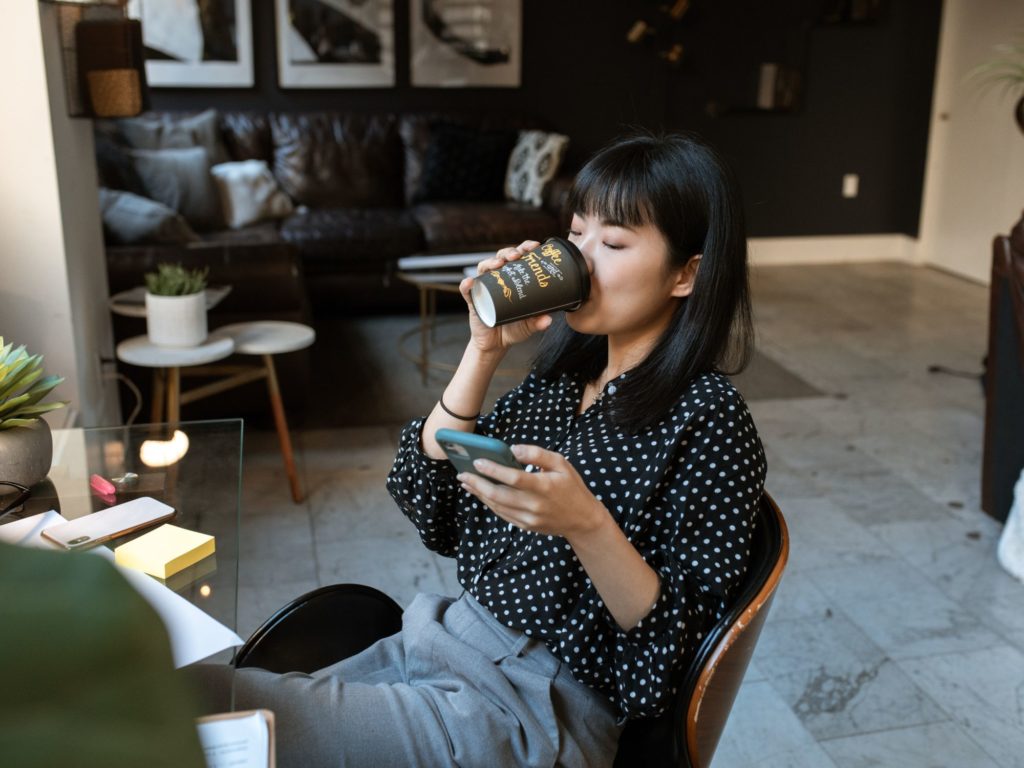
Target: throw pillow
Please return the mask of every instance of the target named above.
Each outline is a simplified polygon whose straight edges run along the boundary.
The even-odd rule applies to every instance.
[[[119,144],[109,135],[96,131],[94,139],[98,179],[100,186],[127,191],[139,195],[145,195],[145,189],[134,167],[132,159],[125,147]]]
[[[183,217],[174,210],[156,201],[125,191],[107,189],[100,187],[99,196],[102,221],[107,241],[114,244],[157,243],[181,244],[200,239]]]
[[[136,170],[146,188],[147,196],[168,206],[182,214],[191,226],[199,230],[215,229],[223,225],[219,196],[210,173],[210,162],[206,150],[201,147],[183,149],[131,150]]]
[[[425,152],[421,177],[413,202],[454,200],[471,201],[498,200],[502,198],[504,180],[510,152],[516,139],[516,132],[511,130],[479,131],[471,127],[450,123],[434,123],[430,130],[430,139]]]
[[[564,135],[534,130],[524,130],[519,132],[518,140],[511,153],[508,163],[504,189],[506,199],[538,206],[542,205],[544,188],[556,175],[570,139]]]
[[[208,109],[196,115],[183,117],[169,115],[153,116],[125,119],[118,121],[118,126],[122,134],[131,146],[136,149],[163,149],[186,148],[199,146],[205,148],[213,163],[221,163],[230,160],[220,136],[219,115],[215,109]]]
[[[213,166],[211,173],[219,192],[225,221],[230,228],[237,229],[263,219],[284,217],[293,212],[292,200],[280,189],[265,160],[253,160],[225,163]]]

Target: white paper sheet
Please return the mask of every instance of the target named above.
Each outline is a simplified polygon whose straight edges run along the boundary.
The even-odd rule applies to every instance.
[[[207,768],[260,768],[268,765],[269,745],[268,723],[258,711],[250,715],[202,722],[197,725],[200,740],[206,762]]]
[[[156,611],[164,623],[169,635],[175,667],[180,667],[207,658],[228,648],[241,645],[243,641],[237,634],[165,586],[144,573],[115,565],[118,570]],[[47,528],[66,521],[62,515],[52,510],[0,526],[0,541],[49,549],[55,548],[48,540],[41,537],[41,532]],[[106,558],[114,565],[114,554],[104,546],[88,551]]]
[[[46,549],[61,549],[58,545],[41,536],[42,531],[56,524],[66,522],[65,518],[54,510],[52,510],[1,525],[0,526],[0,542],[17,545],[28,546]]]

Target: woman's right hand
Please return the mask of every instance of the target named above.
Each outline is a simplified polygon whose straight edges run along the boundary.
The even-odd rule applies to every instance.
[[[481,321],[474,308],[470,294],[474,278],[466,278],[460,284],[459,288],[468,306],[471,335],[471,343],[481,352],[490,354],[497,353],[504,353],[509,347],[526,339],[534,333],[548,328],[552,321],[552,316],[547,314],[529,318],[493,328],[488,327]],[[481,261],[477,266],[477,275],[502,268],[507,262],[521,258],[523,254],[539,246],[539,241],[528,240],[515,247],[509,247],[499,250],[494,257]]]

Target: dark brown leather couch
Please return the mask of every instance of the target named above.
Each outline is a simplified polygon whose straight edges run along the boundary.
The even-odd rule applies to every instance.
[[[250,244],[286,243],[294,247],[305,276],[305,289],[317,311],[415,310],[415,289],[393,278],[393,265],[398,258],[413,254],[483,250],[558,233],[567,223],[560,213],[569,180],[559,179],[549,186],[543,207],[510,202],[458,200],[415,202],[433,125],[442,120],[486,130],[540,127],[520,118],[504,116],[482,118],[435,114],[370,114],[322,111],[303,113],[221,112],[221,136],[231,160],[260,159],[266,161],[279,183],[296,205],[295,212],[279,222],[258,224],[241,230],[201,233],[204,241],[242,248]],[[109,261],[120,269],[131,269],[131,248],[109,247]],[[179,246],[155,246],[147,250],[151,260],[162,252],[165,260],[174,259]]]
[[[990,315],[986,375],[986,404],[982,480],[982,508],[998,520],[1005,521],[1012,505],[1014,486],[1024,466],[1024,330],[1024,217],[1013,228],[1009,236],[1001,235],[994,238],[990,293]]]

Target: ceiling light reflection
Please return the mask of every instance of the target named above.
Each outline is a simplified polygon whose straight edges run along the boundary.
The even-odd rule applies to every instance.
[[[187,435],[180,430],[175,430],[173,436],[170,440],[145,440],[140,447],[140,459],[145,465],[155,468],[166,467],[174,464],[181,460],[187,452],[189,447],[189,441]]]

